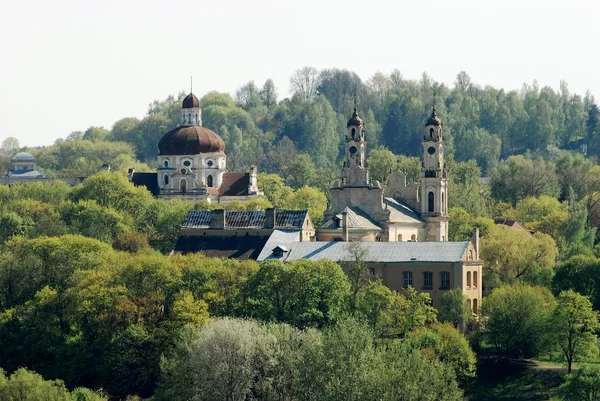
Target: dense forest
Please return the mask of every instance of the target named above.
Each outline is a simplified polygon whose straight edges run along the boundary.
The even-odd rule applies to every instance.
[[[527,84],[520,92],[475,86],[464,72],[459,74],[452,90],[425,75],[418,81],[405,80],[397,70],[388,75],[378,73],[364,82],[354,72],[304,67],[291,77],[292,97],[279,100],[271,79],[260,87],[249,81],[233,96],[212,91],[201,98],[203,124],[221,134],[226,143],[229,169],[236,172],[257,164],[263,199],[231,204],[226,208],[254,210],[270,207],[307,209],[318,226],[327,207],[329,186],[338,175],[342,140],[355,100],[366,125],[371,179],[385,183],[392,171],[405,170],[413,181],[419,179],[422,130],[434,104],[444,123],[448,140],[450,240],[469,240],[474,225],[480,228],[484,296],[477,322],[460,290],[446,293],[439,312],[431,307],[429,296],[410,288],[396,292],[371,279],[364,255],[350,244],[351,259],[342,263],[302,261],[290,264],[212,259],[199,255],[169,256],[187,211],[217,207],[203,202],[163,201],[129,183],[125,175],[128,166],[142,172],[154,169],[158,139],[178,123],[181,94],[151,103],[147,117],[119,119],[110,130],[94,126],[39,149],[22,149],[14,137],[3,141],[0,169],[7,170],[14,152],[26,150],[36,155],[40,169],[49,177],[90,177],[74,188],[58,181],[0,187],[0,400],[41,400],[356,400],[565,399],[597,399],[600,389],[598,342],[600,299],[600,248],[597,231],[600,221],[600,167],[596,163],[600,113],[591,95],[570,94],[565,82],[559,91]],[[487,381],[490,360],[514,363],[541,359],[555,364],[556,382],[530,383],[524,373],[494,394],[498,381]],[[516,219],[526,230],[516,230],[498,222]],[[103,163],[111,164],[112,172],[99,172]]]

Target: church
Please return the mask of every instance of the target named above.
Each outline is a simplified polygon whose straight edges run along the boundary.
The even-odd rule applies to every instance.
[[[391,175],[388,185],[383,187],[382,183],[370,180],[366,157],[367,153],[364,124],[356,109],[347,124],[347,131],[345,137],[345,155],[342,180],[336,180],[331,190],[331,207],[325,212],[324,223],[317,231],[317,238],[321,241],[372,241],[395,242],[409,241],[416,242],[432,241],[441,242],[448,240],[447,176],[444,160],[444,148],[443,125],[434,108],[430,117],[425,125],[425,134],[423,140],[423,165],[420,183],[408,183],[406,172],[397,172]]]
[[[253,166],[247,173],[227,173],[225,144],[222,138],[216,133],[202,125],[201,101],[191,92],[182,102],[180,125],[163,136],[158,144],[157,173],[139,173],[130,168],[129,179],[137,186],[144,186],[156,196],[165,199],[178,199],[192,201],[204,200],[210,203],[225,203],[255,199],[261,196],[257,184],[258,169]]]

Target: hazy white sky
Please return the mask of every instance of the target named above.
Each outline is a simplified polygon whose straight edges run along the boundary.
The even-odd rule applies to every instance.
[[[251,79],[260,85],[268,78],[274,79],[280,97],[287,97],[289,76],[298,68],[309,64],[318,68],[345,68],[357,72],[364,81],[377,71],[387,72],[398,68],[407,79],[418,79],[425,70],[433,79],[452,85],[457,73],[464,69],[476,84],[515,89],[536,79],[540,84],[558,88],[560,80],[566,79],[572,92],[583,94],[589,89],[595,97],[600,96],[599,42],[600,38],[600,0],[350,0],[340,1],[318,0],[288,1],[260,0],[161,0],[0,0],[0,141],[9,136],[16,136],[24,146],[48,145],[74,131],[93,126],[111,127],[116,120],[130,116],[143,117],[150,102],[189,89],[190,75],[194,76],[194,93],[201,95],[211,90],[231,92]]]

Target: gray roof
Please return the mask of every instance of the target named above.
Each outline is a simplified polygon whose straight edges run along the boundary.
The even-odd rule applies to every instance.
[[[263,228],[266,220],[266,211],[225,211],[225,229],[248,228]],[[275,210],[275,228],[284,229],[299,229],[303,227],[304,222],[308,215],[307,210]],[[211,211],[203,211],[193,210],[188,212],[183,228],[209,228],[211,220]]]
[[[17,169],[19,170],[9,170],[8,174],[6,174],[10,177],[27,178],[43,178],[44,176],[43,174],[35,170]]]
[[[347,212],[347,218],[349,230],[350,229],[382,230],[364,211],[357,207],[347,207],[343,210]],[[342,229],[342,224],[340,224],[338,228],[334,223],[334,219],[343,220],[343,216],[341,213],[336,215],[332,218],[327,221],[320,227],[326,229]]]
[[[414,263],[431,262],[461,262],[470,242],[355,242],[368,251],[368,261],[382,263],[405,262]],[[257,260],[262,261],[269,259],[278,259],[289,261],[304,259],[315,260],[328,259],[334,261],[350,260],[347,242],[297,242],[293,243],[282,241],[278,238],[270,237]],[[275,256],[272,251],[278,246],[285,246],[289,251],[279,258]]]
[[[418,213],[403,203],[393,198],[389,197],[384,197],[384,203],[390,212],[389,223],[414,223],[421,224],[425,222],[420,218],[419,212]]]
[[[34,156],[29,153],[25,152],[19,152],[21,153],[17,153],[12,159],[12,161],[35,161],[35,160]]]

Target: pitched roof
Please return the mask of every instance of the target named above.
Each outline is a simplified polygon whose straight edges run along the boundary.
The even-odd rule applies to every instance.
[[[174,248],[173,252],[179,252],[184,254],[200,252],[209,257],[232,258],[243,260],[251,259],[256,260],[269,238],[269,236],[244,236],[240,237],[236,236],[180,236]]]
[[[415,211],[403,203],[393,198],[389,197],[384,197],[384,203],[390,212],[389,223],[416,223],[420,224],[424,223],[419,214]]]
[[[375,222],[363,211],[357,207],[347,207],[343,210],[347,212],[348,229],[376,230],[381,230],[381,227]],[[343,223],[339,225],[333,221],[338,219],[343,221],[343,215],[340,213],[325,222],[320,228],[327,229],[342,229]]]
[[[146,172],[134,172],[131,181],[136,186],[144,186],[154,195],[159,195],[159,190],[157,178],[157,172],[152,173]]]
[[[219,188],[218,195],[223,196],[243,196],[248,195],[248,190],[250,183],[250,173],[225,173],[223,177],[221,185]]]
[[[225,229],[252,228],[264,228],[266,219],[266,211],[225,211]],[[282,229],[301,229],[303,226],[308,214],[307,210],[281,210],[275,209],[275,228]],[[183,228],[209,228],[211,220],[211,211],[190,210],[187,215],[184,223]]]
[[[389,263],[400,262],[418,263],[423,262],[461,262],[470,242],[354,242],[367,251],[367,257],[369,262]],[[303,259],[316,260],[327,259],[335,261],[349,260],[348,242],[285,242],[272,236],[265,245],[257,260],[262,261],[273,258],[288,261]],[[289,250],[281,257],[276,257],[272,251],[278,246],[284,246]]]

